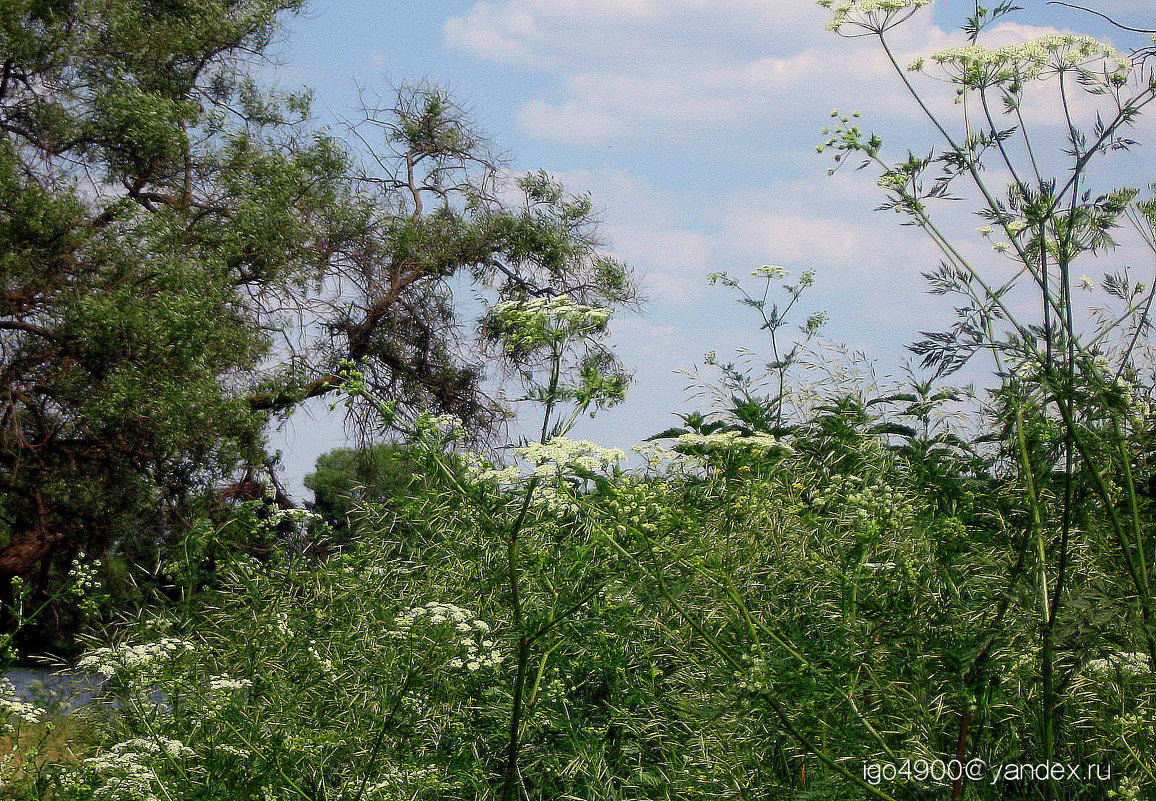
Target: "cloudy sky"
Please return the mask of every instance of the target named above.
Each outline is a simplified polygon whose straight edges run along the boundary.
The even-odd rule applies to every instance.
[[[824,29],[831,14],[809,0],[393,0],[312,0],[306,13],[288,22],[273,80],[285,87],[312,86],[321,123],[356,117],[358,85],[388,94],[389,86],[426,78],[446,86],[519,171],[545,169],[575,190],[590,192],[601,212],[606,250],[634,267],[650,300],[642,315],[625,315],[615,323],[615,347],[637,377],[627,402],[583,424],[572,434],[622,448],[677,422],[672,413],[693,408],[684,374],[713,349],[723,359],[740,346],[766,352],[755,318],[736,305],[724,288],[707,286],[707,273],[725,270],[738,277],[767,262],[816,274],[801,312],[828,311],[827,337],[869,357],[880,377],[899,375],[907,345],[922,331],[950,324],[951,303],[927,295],[920,273],[937,265],[937,255],[918,230],[900,226],[897,215],[872,211],[882,200],[872,172],[841,169],[829,177],[830,155],[815,152],[832,109],[861,112],[860,125],[883,136],[885,154],[925,153],[935,143],[930,127],[874,40],[841,38]],[[993,44],[1014,43],[1057,31],[1088,32],[1125,50],[1152,44],[1147,36],[1115,30],[1091,14],[1033,0],[1019,0],[1023,7],[986,40]],[[317,454],[343,443],[341,418],[320,405],[295,415],[272,441],[285,452],[286,479],[297,489]],[[961,43],[959,29],[974,3],[937,0],[891,35],[899,63]],[[1156,181],[1156,115],[1136,127],[1137,148],[1106,165],[1102,185]],[[995,276],[1010,266],[975,234],[976,220],[965,201],[941,209],[944,227]],[[1041,92],[1025,115],[1043,143],[1062,143],[1054,98]],[[1088,0],[1090,6],[1136,28],[1156,27],[1156,20],[1132,0]],[[1123,247],[1088,272],[1127,265],[1147,272],[1152,261],[1121,236]],[[924,77],[917,85],[949,119],[959,120],[950,86]],[[1093,120],[1095,107],[1082,100],[1074,104],[1078,117]]]

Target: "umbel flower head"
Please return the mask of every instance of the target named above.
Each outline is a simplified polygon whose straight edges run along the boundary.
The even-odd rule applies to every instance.
[[[901,24],[920,8],[929,4],[932,0],[840,0],[818,0],[819,5],[835,11],[827,29],[846,35],[843,31],[844,27],[858,28],[867,33],[880,33]]]
[[[530,467],[530,472],[526,474],[517,464],[501,468],[491,467],[476,455],[466,458],[466,467],[474,481],[496,483],[506,485],[522,482],[533,476],[540,478],[562,477],[611,470],[627,457],[623,450],[615,448],[605,448],[590,441],[556,437],[546,444],[531,443],[514,450],[515,456]]]
[[[1132,65],[1113,47],[1088,36],[1069,34],[1051,34],[1026,43],[989,48],[974,44],[947,50],[915,59],[908,68],[914,71],[926,71],[930,64],[938,65],[951,81],[967,88],[978,89],[1005,84],[1018,84],[1068,71],[1079,70],[1085,81],[1098,72],[1106,84],[1120,85],[1127,79]]]
[[[612,314],[610,309],[591,306],[575,302],[565,295],[500,302],[492,307],[482,321],[482,328],[485,333],[501,343],[510,354],[523,353],[575,336],[590,336],[605,333]]]
[[[746,452],[756,455],[782,455],[791,453],[793,449],[770,434],[760,433],[749,435],[733,430],[727,430],[708,434],[688,433],[680,435],[675,442],[674,450],[679,453],[690,455],[702,455],[716,453]]]
[[[110,678],[118,673],[130,673],[151,671],[161,662],[167,661],[183,653],[195,650],[195,645],[190,642],[173,638],[166,638],[156,642],[134,645],[126,644],[110,648],[98,648],[86,654],[79,660],[78,665],[82,670],[91,670]]]

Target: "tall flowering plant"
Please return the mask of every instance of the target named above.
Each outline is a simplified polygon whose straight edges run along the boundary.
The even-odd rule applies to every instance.
[[[602,478],[625,456],[622,452],[565,437],[582,414],[618,404],[624,397],[630,377],[604,342],[612,315],[611,309],[578,302],[564,294],[524,294],[501,301],[489,309],[478,326],[493,355],[511,367],[525,393],[515,401],[537,404],[543,411],[538,440],[515,449],[515,457],[528,467],[493,468],[474,455],[457,462],[467,469],[460,471],[439,455],[461,438],[462,428],[447,418],[422,416],[410,432],[411,439],[430,453],[441,474],[459,497],[466,499],[483,529],[505,538],[508,597],[513,626],[516,671],[513,682],[508,739],[500,793],[504,799],[514,798],[520,785],[519,758],[527,708],[538,694],[541,677],[553,646],[541,649],[546,635],[557,636],[564,621],[578,612],[598,591],[586,592],[581,601],[564,609],[552,608],[532,617],[526,608],[525,571],[521,556],[522,542],[535,519],[561,519],[576,514],[576,487],[586,481]],[[346,364],[343,373],[345,391],[351,395],[370,395],[355,365]],[[386,425],[397,425],[394,407],[370,397]],[[530,682],[531,662],[537,649],[537,678]]]
[[[1016,8],[1007,2],[990,9],[976,4],[961,46],[900,63],[889,35],[929,0],[819,0],[834,13],[829,27],[843,37],[874,37],[940,141],[937,151],[892,162],[884,157],[882,137],[861,128],[857,116],[831,112],[834,122],[819,150],[834,150],[835,170],[852,160],[877,170],[885,205],[924,231],[942,254],[940,266],[925,273],[933,293],[961,297],[956,322],[947,331],[926,333],[912,348],[938,376],[956,371],[979,353],[990,354],[1000,381],[991,405],[1006,466],[1020,487],[1022,513],[1008,581],[1012,588],[1025,584],[1038,623],[1039,757],[1050,762],[1065,752],[1064,734],[1072,741],[1072,722],[1087,712],[1070,692],[1072,678],[1101,642],[1086,633],[1086,605],[1099,586],[1098,567],[1107,571],[1106,581],[1132,600],[1120,607],[1125,651],[1146,654],[1149,676],[1156,672],[1156,596],[1153,591],[1150,508],[1138,488],[1151,470],[1141,455],[1153,428],[1146,401],[1152,389],[1141,383],[1156,280],[1137,280],[1125,270],[1108,273],[1098,284],[1081,271],[1082,262],[1114,248],[1117,228],[1131,225],[1146,248],[1156,255],[1156,204],[1133,186],[1109,187],[1102,168],[1136,144],[1127,136],[1142,112],[1156,97],[1156,75],[1143,59],[1128,59],[1110,45],[1080,34],[1050,34],[1019,44],[985,47],[985,33]],[[965,194],[975,198],[988,253],[976,256],[939,223],[936,202]],[[965,674],[978,700],[999,636],[981,637]],[[958,116],[944,113],[916,85],[924,75],[951,84]],[[1028,112],[1041,97],[1052,97],[1059,105],[1043,122]],[[963,714],[957,739],[963,752],[978,735]],[[1101,548],[1091,537],[1102,531],[1111,544],[1101,562],[1079,556]],[[1046,798],[1058,793],[1055,779],[1045,782]]]

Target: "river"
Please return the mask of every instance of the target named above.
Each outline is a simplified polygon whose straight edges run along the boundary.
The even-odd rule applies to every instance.
[[[92,702],[101,683],[99,676],[71,671],[31,666],[9,668],[3,675],[15,688],[17,700],[33,703],[42,707],[71,709]]]

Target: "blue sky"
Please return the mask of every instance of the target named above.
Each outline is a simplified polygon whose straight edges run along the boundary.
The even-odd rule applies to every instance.
[[[861,126],[883,135],[885,153],[925,152],[933,143],[930,127],[872,41],[842,39],[824,29],[830,14],[811,0],[394,0],[313,0],[304,14],[287,20],[271,79],[285,88],[313,87],[319,123],[356,118],[358,86],[389,96],[390,86],[427,78],[447,87],[500,150],[509,153],[514,172],[544,169],[577,191],[590,191],[601,212],[606,250],[634,267],[650,300],[643,313],[616,320],[614,346],[637,377],[626,403],[581,424],[572,435],[623,448],[677,422],[672,413],[694,407],[684,374],[713,349],[724,359],[741,345],[765,353],[756,322],[723,288],[707,286],[707,273],[724,270],[741,277],[766,262],[817,274],[801,311],[828,311],[827,338],[866,355],[881,379],[899,374],[907,342],[950,321],[951,303],[928,295],[920,273],[937,265],[937,254],[919,232],[874,209],[882,199],[872,173],[842,169],[829,178],[830,155],[815,152],[832,109],[861,111]],[[317,455],[344,442],[341,416],[320,403],[298,413],[271,439],[284,453],[285,478],[298,492]],[[1090,33],[1126,49],[1152,43],[1145,36],[1114,31],[1091,15],[1032,0],[1021,0],[1024,9],[993,33],[990,43],[1017,42],[1055,31]],[[901,62],[960,43],[958,29],[974,3],[937,0],[893,35]],[[1156,115],[1135,129],[1140,148],[1111,162],[1103,181],[1137,184],[1156,178]],[[1007,265],[978,236],[966,202],[943,208],[944,227],[996,274]],[[1096,0],[1093,7],[1135,27],[1153,27],[1153,18],[1131,0]],[[1128,265],[1150,273],[1152,260],[1123,237],[1121,248],[1087,272]],[[1060,134],[1049,98],[1040,96],[1034,118],[1043,136]],[[958,116],[945,83],[922,80],[936,108]]]

